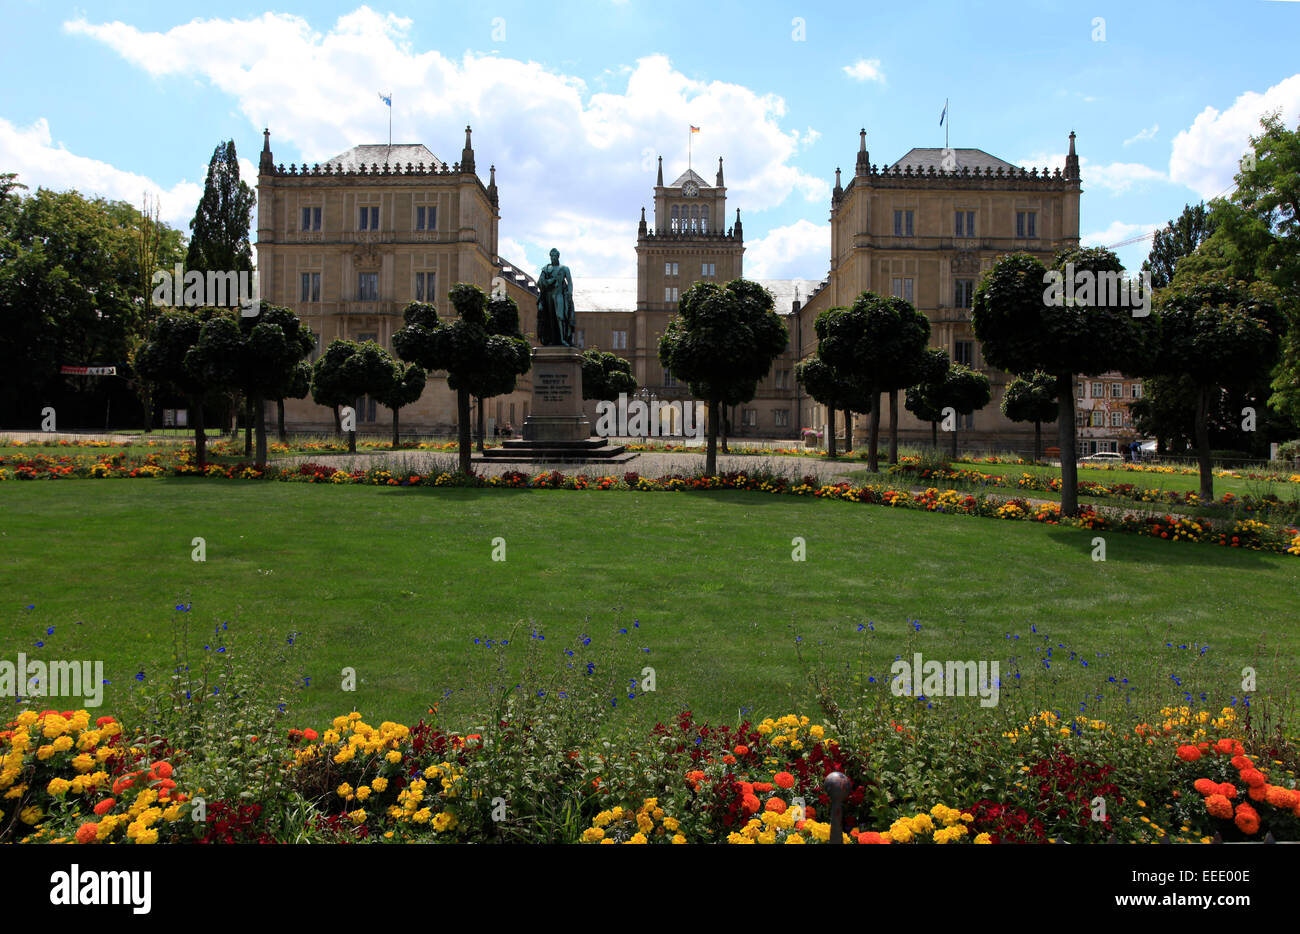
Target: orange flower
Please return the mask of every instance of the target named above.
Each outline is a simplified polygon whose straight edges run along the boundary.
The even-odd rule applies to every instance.
[[[1243,755],[1235,756],[1231,759],[1231,764],[1240,771],[1244,769],[1253,767],[1254,763],[1247,757]]]
[[[1248,796],[1253,800],[1258,801],[1266,801],[1267,785],[1257,785],[1255,786],[1250,786],[1247,791]]]
[[[746,745],[741,744],[736,746],[734,749],[734,753],[736,756],[741,757],[748,755],[750,751]]]
[[[151,770],[157,779],[170,779],[173,773],[173,768],[170,763],[164,761],[160,761],[155,763],[151,766]]]
[[[1195,781],[1193,785],[1194,789],[1203,796],[1207,796],[1216,793],[1218,789],[1218,784],[1207,778],[1200,778]]]
[[[95,815],[102,816],[108,813],[115,807],[116,803],[115,798],[107,798],[96,804],[93,809]]]
[[[1206,798],[1206,807],[1211,816],[1222,819],[1230,819],[1233,815],[1233,808],[1231,803],[1228,798],[1220,794],[1213,794]]]
[[[758,798],[752,794],[745,794],[742,801],[742,808],[747,815],[751,815],[758,812],[761,806]]]
[[[1292,790],[1278,786],[1268,785],[1266,791],[1266,799],[1270,805],[1284,809],[1293,809],[1300,800],[1300,794]]]
[[[89,844],[95,840],[98,830],[98,823],[87,822],[81,825],[76,832],[75,837],[77,843],[82,844]]]
[[[773,778],[774,783],[779,787],[785,789],[792,789],[795,783],[795,779],[791,773],[783,771],[776,774]]]
[[[1266,783],[1266,779],[1262,773],[1252,767],[1241,770],[1240,775],[1241,779],[1248,785],[1252,787],[1263,787]]]
[[[1190,745],[1183,745],[1178,747],[1177,752],[1177,756],[1181,759],[1188,762],[1194,762],[1199,760],[1201,756],[1200,751],[1196,746]]]
[[[787,808],[785,801],[778,797],[774,796],[767,800],[764,806],[764,810],[778,814],[783,814]]]
[[[1228,799],[1235,799],[1237,796],[1237,790],[1235,786],[1230,783],[1220,783],[1217,788],[1217,793]]]
[[[1219,740],[1213,745],[1216,752],[1226,755],[1237,755],[1234,746],[1234,741],[1230,739],[1224,738]]]
[[[871,831],[858,834],[857,843],[867,845],[878,844],[886,844],[891,843],[889,839],[884,837],[878,832]]]
[[[1237,806],[1234,822],[1243,833],[1251,836],[1259,831],[1259,815],[1249,804],[1243,803]]]
[[[737,760],[733,755],[727,754],[722,757],[723,763],[729,765],[734,765]]]
[[[753,786],[755,793],[767,793],[773,791],[775,786],[771,783],[765,782],[755,782]]]

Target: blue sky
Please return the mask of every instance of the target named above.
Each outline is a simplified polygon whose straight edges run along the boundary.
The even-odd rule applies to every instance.
[[[891,163],[913,146],[944,146],[939,114],[948,98],[952,147],[977,147],[1024,166],[1060,165],[1071,129],[1077,132],[1084,187],[1081,232],[1086,242],[1108,245],[1148,232],[1193,202],[1225,190],[1262,112],[1280,108],[1289,127],[1300,119],[1300,3],[1283,0],[1219,0],[1215,2],[711,3],[642,2],[299,4],[96,3],[91,7],[10,0],[0,49],[0,171],[18,171],[25,183],[139,201],[146,190],[160,196],[166,219],[186,228],[214,145],[233,137],[250,173],[268,125],[277,162],[320,161],[356,143],[386,140],[388,112],[376,92],[393,92],[393,141],[424,143],[448,162],[458,159],[466,123],[473,124],[478,168],[496,163],[501,194],[503,256],[527,268],[540,265],[549,246],[560,245],[577,276],[634,275],[635,226],[641,206],[650,204],[654,155],[663,154],[669,180],[685,168],[688,125],[696,124],[695,166],[709,179],[724,155],[731,216],[739,206],[745,221],[747,275],[820,279],[827,271],[829,192],[837,165],[851,173],[861,126],[875,163]],[[1119,250],[1127,266],[1138,267],[1149,244]]]

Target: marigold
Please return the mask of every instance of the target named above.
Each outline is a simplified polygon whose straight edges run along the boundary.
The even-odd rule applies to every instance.
[[[1207,810],[1211,816],[1222,819],[1231,819],[1233,816],[1233,808],[1231,803],[1228,798],[1221,794],[1216,793],[1207,797],[1205,802]]]
[[[1200,750],[1196,746],[1190,745],[1183,745],[1178,747],[1177,752],[1177,756],[1181,759],[1188,762],[1194,762],[1199,760],[1201,756]]]
[[[1248,804],[1242,803],[1237,806],[1234,822],[1243,833],[1251,836],[1259,831],[1259,814]]]
[[[76,832],[75,839],[78,844],[88,844],[95,841],[99,828],[97,823],[86,822],[82,824]]]
[[[788,772],[782,771],[773,776],[773,782],[779,787],[787,790],[793,788],[795,781],[794,776]]]
[[[779,797],[773,796],[766,801],[764,805],[764,810],[770,812],[777,814],[784,814],[787,808],[786,802]]]
[[[109,812],[115,807],[116,803],[115,799],[110,797],[99,802],[94,806],[93,810],[96,816],[103,816]]]

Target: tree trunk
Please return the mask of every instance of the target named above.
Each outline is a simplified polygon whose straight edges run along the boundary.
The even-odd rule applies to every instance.
[[[352,430],[347,432],[348,450],[350,454],[356,454],[356,448],[358,429],[356,421],[357,414],[354,408],[354,421]]]
[[[147,435],[153,431],[153,395],[152,391],[148,385],[142,382],[140,389],[138,393],[142,403],[144,411],[144,431]]]
[[[1035,421],[1034,463],[1037,464],[1041,458],[1041,421]]]
[[[827,455],[833,458],[837,456],[836,443],[835,408],[831,406],[827,406],[828,418],[827,432],[828,436],[827,443]]]
[[[1213,501],[1213,476],[1208,421],[1208,414],[1211,390],[1207,387],[1202,387],[1198,395],[1195,430],[1196,434],[1198,467],[1200,475],[1200,498],[1206,503]]]
[[[844,452],[847,456],[853,449],[853,412],[844,408],[843,413],[845,424],[846,439]]]
[[[245,405],[245,417],[244,434],[245,438],[244,451],[244,458],[252,457],[253,453],[253,400],[247,393],[244,397]]]
[[[466,390],[457,390],[459,468],[460,472],[467,475],[472,473],[472,447],[470,417],[470,393]]]
[[[204,429],[203,408],[202,399],[193,397],[190,403],[194,418],[195,443],[196,447],[196,463],[201,471],[206,465],[207,461],[206,435]]]
[[[954,412],[954,426],[952,434],[951,458],[955,461],[958,456],[958,439],[961,415]]]
[[[889,462],[893,464],[898,464],[898,390],[894,389],[889,391],[890,431]]]
[[[477,448],[480,453],[484,452],[485,419],[485,409],[483,397],[477,397],[477,416],[476,420]]]
[[[397,450],[399,446],[399,407],[392,408],[393,416],[392,449]]]
[[[878,472],[878,456],[881,402],[880,397],[881,393],[873,385],[871,392],[872,409],[870,419],[868,457],[868,467],[871,472]]]
[[[710,399],[708,403],[708,436],[706,448],[705,476],[716,476],[717,456],[717,444],[719,425],[719,417],[722,406],[718,400]]]
[[[336,438],[341,438],[342,434],[340,405],[336,404],[333,407]]]
[[[282,398],[277,400],[277,421],[278,437],[281,443],[287,443],[287,437],[284,418],[285,412],[285,408],[284,399]]]
[[[1072,374],[1057,375],[1058,419],[1058,445],[1060,449],[1061,473],[1061,512],[1063,516],[1076,516],[1078,512],[1077,470],[1073,379]]]
[[[267,461],[267,445],[265,421],[265,403],[263,398],[259,396],[254,401],[255,434],[256,438],[256,465],[260,468],[264,468]]]
[[[721,413],[720,425],[721,433],[721,449],[723,454],[729,454],[728,443],[728,420],[727,407],[719,402],[719,409]]]
[[[937,439],[938,421],[931,421],[932,433],[932,448],[937,451]]]

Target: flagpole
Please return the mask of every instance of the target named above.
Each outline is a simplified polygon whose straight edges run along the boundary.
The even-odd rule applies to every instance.
[[[692,158],[693,131],[688,127],[688,172],[691,168]]]
[[[945,149],[950,149],[949,141],[950,121],[946,120],[946,115],[948,108],[948,99],[945,99],[945,107],[944,111],[945,115]]]

